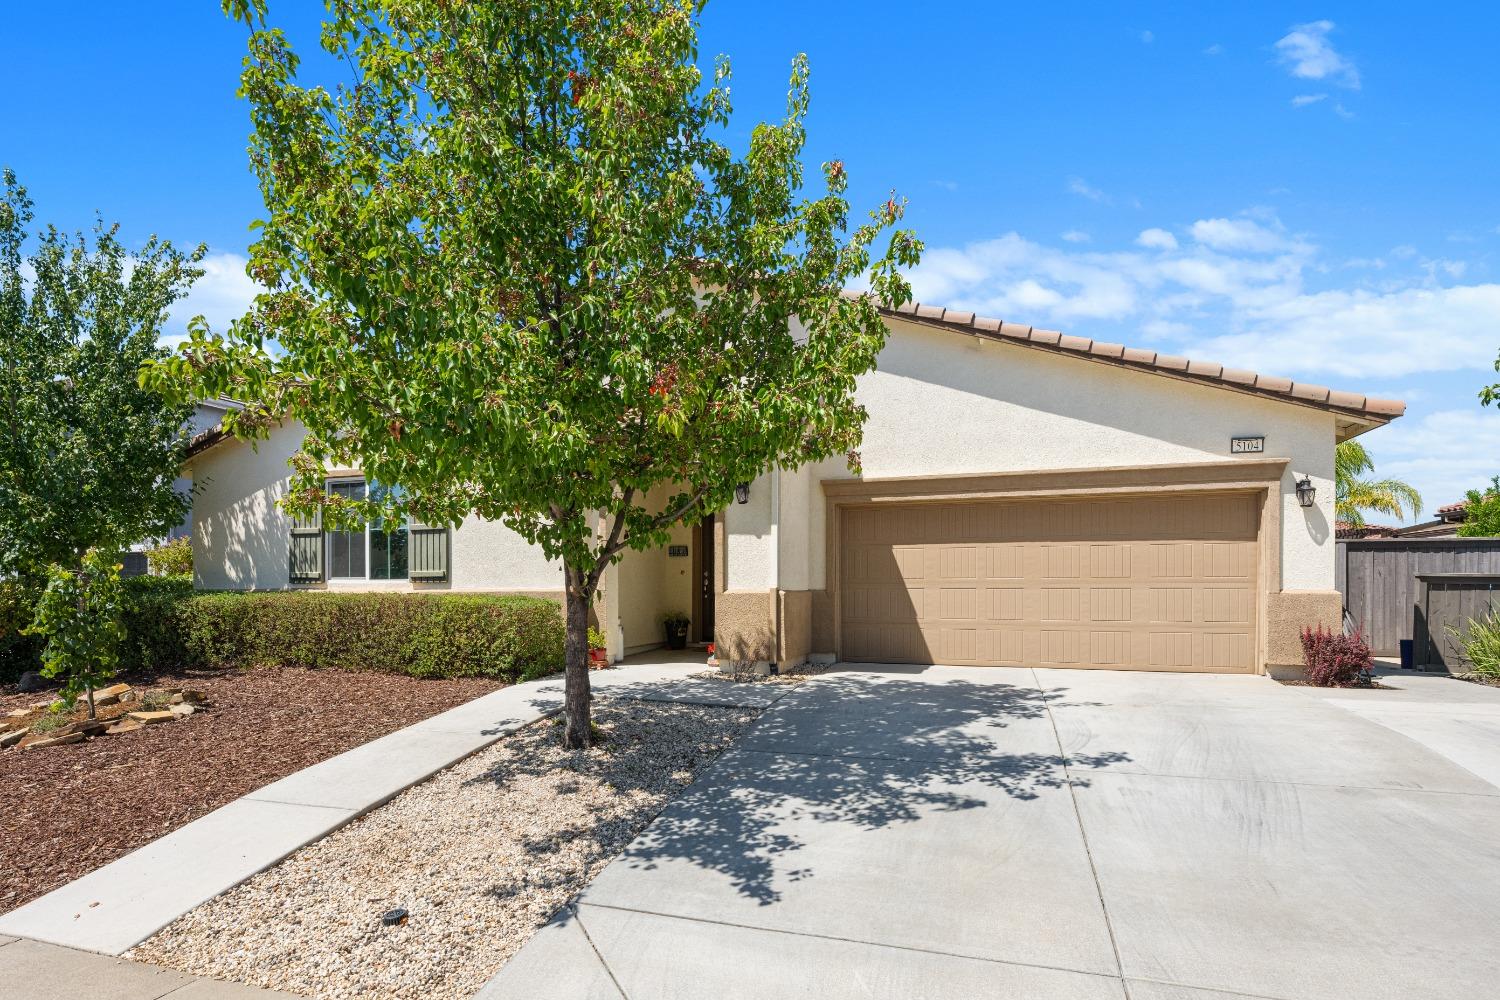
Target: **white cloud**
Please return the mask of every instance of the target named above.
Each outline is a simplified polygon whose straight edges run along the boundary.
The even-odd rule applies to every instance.
[[[1221,55],[1225,51],[1222,45],[1223,44],[1215,43],[1210,45],[1203,50],[1203,54],[1210,56],[1216,56]]]
[[[1178,241],[1172,233],[1164,229],[1152,227],[1142,231],[1135,240],[1136,244],[1144,248],[1170,250],[1178,249]]]
[[[1142,43],[1147,44],[1153,43],[1155,39],[1154,33],[1149,30],[1142,30],[1139,36]]]
[[[163,342],[171,347],[184,340],[188,319],[201,314],[215,332],[225,332],[232,321],[243,315],[262,288],[249,278],[245,271],[247,258],[240,254],[224,252],[208,254],[200,264],[205,273],[191,288],[188,295],[172,307]]]
[[[1325,92],[1316,94],[1294,96],[1290,102],[1293,107],[1299,108],[1320,102],[1326,100],[1328,96]]]
[[[1087,243],[1091,241],[1090,233],[1075,229],[1066,231],[1060,234],[1060,238],[1066,242],[1075,243]]]
[[[1500,323],[1500,284],[1439,288],[1407,288],[1393,291],[1335,290],[1296,295],[1242,308],[1237,320],[1241,332],[1199,339],[1191,348],[1202,355],[1265,371],[1287,374],[1319,372],[1349,377],[1364,376],[1398,377],[1417,372],[1489,368],[1495,356],[1495,340],[1490,334]]]
[[[1352,270],[1341,260],[1325,261],[1313,243],[1289,236],[1274,215],[1260,223],[1243,217],[1200,220],[1191,227],[1193,241],[1181,243],[1165,229],[1146,229],[1135,239],[1138,246],[1118,251],[1036,243],[1014,233],[967,246],[931,249],[912,276],[916,299],[1113,341],[1160,342],[1162,350],[1240,367],[1343,386],[1356,379],[1405,380],[1423,373],[1454,371],[1488,372],[1493,364],[1500,325],[1500,283],[1457,284],[1465,275],[1463,262],[1387,253],[1376,268]]]
[[[1349,110],[1341,103],[1335,103],[1333,109],[1335,113],[1343,119],[1350,120],[1356,117],[1355,113]]]
[[[1196,221],[1190,228],[1191,235],[1197,242],[1217,250],[1233,251],[1270,252],[1287,248],[1289,244],[1285,237],[1249,219],[1212,218]]]
[[[1375,475],[1397,477],[1412,483],[1423,494],[1425,515],[1430,517],[1437,507],[1460,500],[1468,489],[1484,488],[1500,470],[1500,413],[1476,408],[1441,410],[1415,419],[1410,415],[1361,439],[1369,448],[1376,463]]]
[[[1090,185],[1080,177],[1073,177],[1068,180],[1067,190],[1071,193],[1099,203],[1108,203],[1111,198],[1103,191]]]
[[[1352,60],[1342,55],[1333,47],[1328,37],[1336,25],[1327,19],[1304,24],[1294,25],[1288,33],[1275,43],[1279,59],[1291,75],[1300,79],[1327,80],[1352,89],[1358,89],[1361,83],[1358,71]]]

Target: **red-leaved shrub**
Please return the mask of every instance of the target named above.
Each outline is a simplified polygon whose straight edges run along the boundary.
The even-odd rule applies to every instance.
[[[1313,685],[1328,687],[1352,687],[1368,684],[1373,661],[1371,651],[1360,629],[1352,635],[1328,631],[1320,624],[1316,629],[1304,628],[1301,635],[1307,680]]]

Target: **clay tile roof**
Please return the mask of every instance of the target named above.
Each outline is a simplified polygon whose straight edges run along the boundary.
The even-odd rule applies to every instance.
[[[1405,404],[1398,400],[1372,398],[1359,393],[1334,390],[1327,387],[1186,358],[1159,354],[1155,351],[1093,341],[1089,339],[934,306],[907,303],[893,310],[881,308],[883,314],[907,318],[919,323],[1022,344],[1032,347],[1158,373],[1348,414],[1373,423],[1384,423],[1405,413]]]
[[[1453,513],[1467,509],[1468,503],[1467,499],[1458,502],[1442,506],[1438,508],[1437,513],[1442,514]]]

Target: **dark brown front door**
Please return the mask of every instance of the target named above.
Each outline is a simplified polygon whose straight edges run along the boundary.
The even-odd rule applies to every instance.
[[[714,574],[715,559],[714,550],[714,522],[712,514],[695,527],[695,549],[697,557],[694,561],[698,577],[694,600],[694,616],[697,638],[699,642],[712,642],[714,635],[714,611],[715,607]]]

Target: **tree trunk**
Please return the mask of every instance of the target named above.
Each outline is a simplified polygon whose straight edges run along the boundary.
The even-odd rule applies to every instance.
[[[566,590],[565,605],[566,636],[565,701],[565,726],[563,740],[564,746],[570,749],[589,748],[592,744],[591,719],[591,700],[587,637],[589,605],[591,594],[585,592],[581,573],[565,567]]]
[[[88,709],[88,720],[96,720],[96,707],[94,695],[94,687],[90,684],[86,684],[86,690]]]

